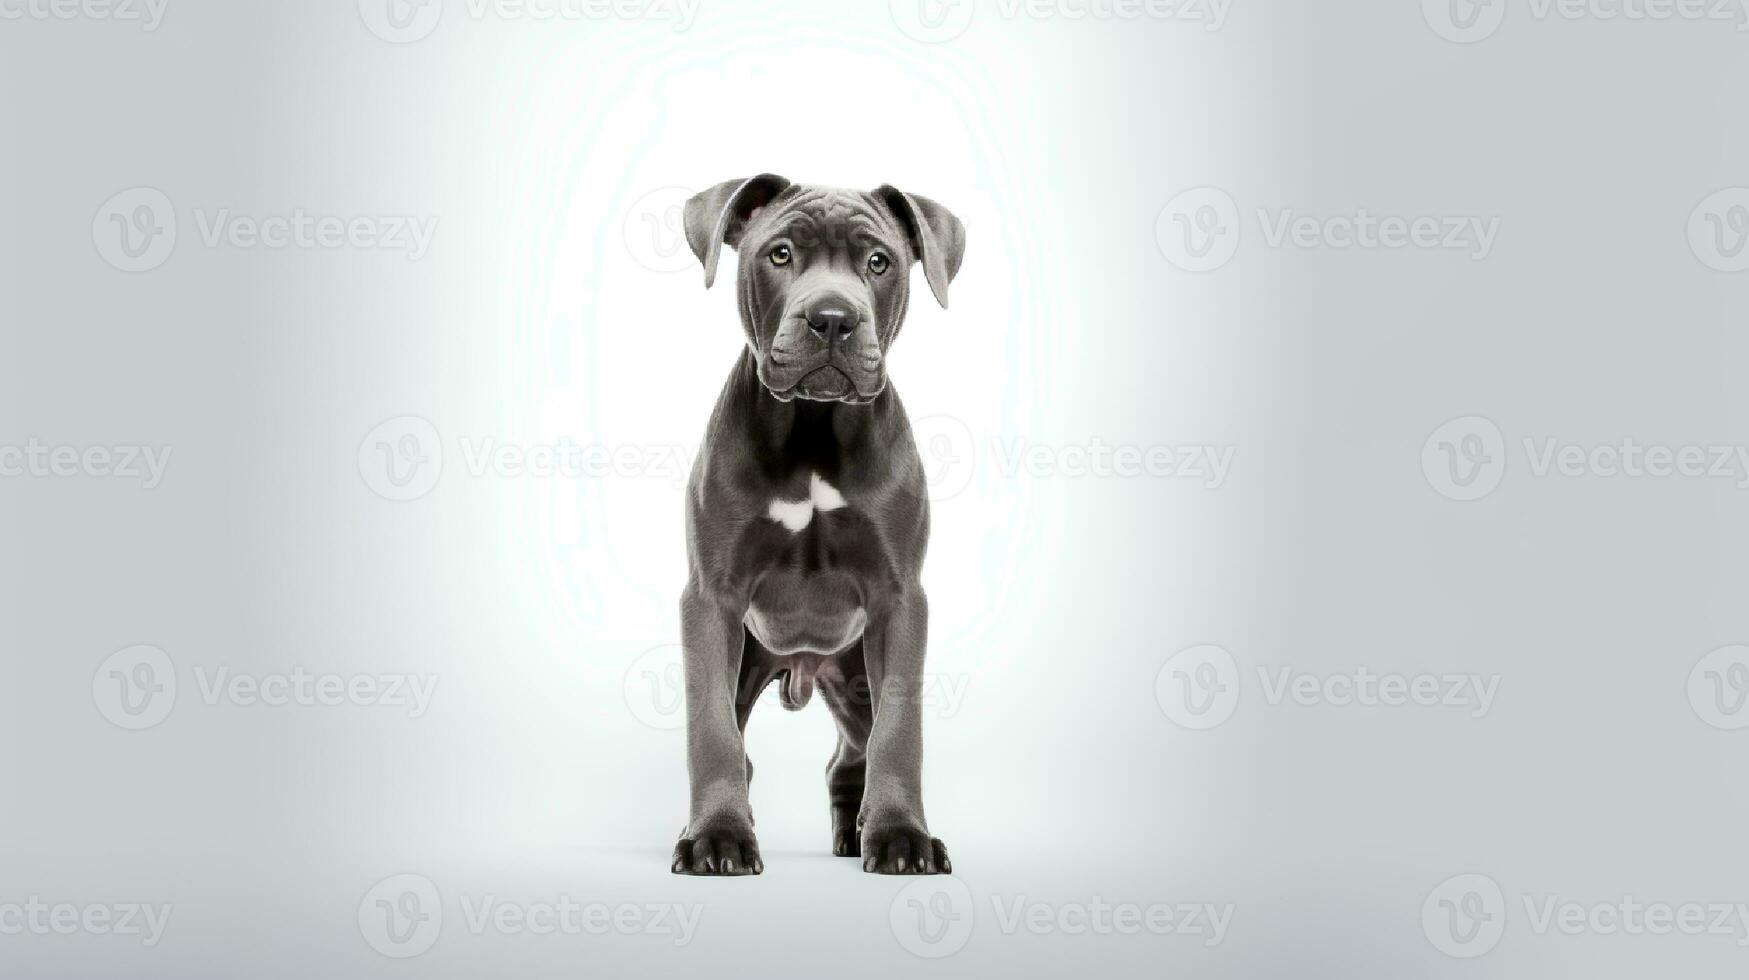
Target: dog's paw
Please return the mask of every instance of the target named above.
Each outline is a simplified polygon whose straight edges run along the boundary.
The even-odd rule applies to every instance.
[[[870,827],[864,831],[861,843],[864,871],[881,874],[948,874],[952,872],[952,865],[942,841],[910,827],[896,826],[883,828]]]
[[[675,847],[671,870],[675,874],[736,876],[762,874],[763,864],[756,839],[750,828],[740,828],[729,826],[710,826],[695,834],[689,832],[680,839]]]
[[[853,825],[834,826],[832,833],[832,852],[835,856],[844,857],[856,857],[862,855],[860,833]]]

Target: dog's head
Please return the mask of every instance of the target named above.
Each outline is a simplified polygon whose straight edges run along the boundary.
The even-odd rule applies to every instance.
[[[902,324],[908,304],[910,266],[919,261],[935,298],[946,308],[948,286],[959,269],[966,237],[961,222],[938,203],[886,186],[867,192],[794,185],[782,177],[768,174],[722,183],[691,198],[684,208],[687,241],[703,265],[707,289],[714,280],[721,245],[737,250],[740,315],[762,384],[777,398],[866,403],[878,396],[886,386],[885,356]]]

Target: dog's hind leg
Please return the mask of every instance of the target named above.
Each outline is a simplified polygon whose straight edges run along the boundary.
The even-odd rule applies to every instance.
[[[860,856],[859,820],[865,781],[867,743],[873,720],[872,704],[863,656],[862,644],[860,639],[847,649],[824,661],[816,677],[822,696],[838,728],[838,743],[826,770],[831,817],[833,854],[839,856]]]

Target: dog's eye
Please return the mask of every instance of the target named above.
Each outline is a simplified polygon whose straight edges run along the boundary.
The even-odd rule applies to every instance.
[[[870,271],[877,276],[885,273],[889,267],[890,261],[886,254],[877,251],[871,254],[868,259],[867,264]]]
[[[792,258],[790,246],[781,244],[773,248],[769,254],[770,259],[773,264],[777,266],[783,266],[788,264]]]

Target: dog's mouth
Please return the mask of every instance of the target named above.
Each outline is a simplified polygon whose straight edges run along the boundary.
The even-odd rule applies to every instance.
[[[783,389],[768,385],[768,390],[781,401],[789,401],[798,398],[805,400],[825,402],[843,402],[851,404],[863,404],[871,401],[879,394],[879,390],[866,393],[859,391],[854,381],[845,371],[834,365],[826,364],[815,368],[804,375],[795,384]]]

